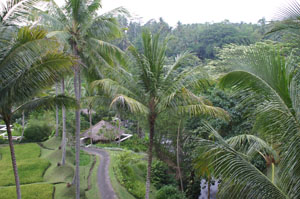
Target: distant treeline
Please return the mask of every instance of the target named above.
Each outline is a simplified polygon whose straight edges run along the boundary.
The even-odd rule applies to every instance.
[[[163,36],[170,36],[169,48],[166,54],[170,57],[175,56],[185,51],[188,51],[193,53],[202,60],[216,58],[217,48],[222,48],[224,45],[232,43],[240,45],[249,45],[266,38],[265,34],[266,32],[266,22],[264,18],[260,19],[257,24],[245,23],[244,22],[238,23],[231,23],[228,19],[218,23],[190,24],[183,24],[179,22],[177,23],[176,27],[172,27],[161,18],[157,21],[153,20],[148,21],[146,24],[142,25],[140,23],[129,21],[125,16],[120,16],[118,17],[120,25],[124,28],[125,37],[115,42],[120,48],[125,49],[131,43],[141,49],[141,31],[146,28],[155,33],[159,33]]]

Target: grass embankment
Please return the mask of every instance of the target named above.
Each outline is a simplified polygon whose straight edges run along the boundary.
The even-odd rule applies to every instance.
[[[75,190],[74,186],[68,187],[66,183],[71,183],[73,179],[75,168],[75,153],[69,148],[67,148],[66,164],[63,166],[58,166],[58,163],[61,162],[61,151],[59,148],[61,142],[61,138],[52,138],[42,144],[42,147],[35,143],[25,144],[15,144],[16,157],[21,184],[22,199],[52,199],[54,193],[55,199],[59,199],[74,198],[75,194]],[[81,161],[80,166],[81,192],[81,198],[95,199],[99,199],[97,183],[97,169],[99,162],[93,156],[81,151],[80,156]],[[14,176],[12,168],[9,148],[7,145],[0,148],[0,199],[9,199],[16,198],[16,192],[14,184]],[[91,175],[90,185],[88,188],[88,176],[91,171]],[[96,162],[93,170],[90,169],[95,159]]]
[[[41,152],[40,148],[37,144],[32,143],[28,144],[15,144],[15,150],[19,175],[21,184],[22,198],[26,199],[41,199],[39,198],[51,199],[53,191],[53,184],[48,184],[43,182],[43,175],[46,169],[49,167],[50,163],[49,161],[40,157]],[[0,148],[0,199],[7,199],[16,198],[16,193],[13,170],[12,167],[9,146],[1,147]],[[34,183],[36,184],[29,184]]]
[[[75,198],[75,186],[68,187],[67,184],[72,182],[75,170],[75,155],[74,151],[67,147],[66,153],[66,164],[63,166],[58,166],[58,163],[61,162],[61,151],[59,148],[61,142],[61,138],[52,138],[42,144],[45,148],[42,149],[42,157],[47,158],[51,162],[51,166],[46,172],[44,176],[44,180],[55,184],[55,199]],[[98,167],[99,161],[97,161],[92,170],[91,169],[94,160],[94,156],[88,154],[81,150],[80,155],[80,176],[81,198],[95,199],[99,197],[97,182],[97,176],[95,172],[96,168]],[[88,186],[88,176],[91,171],[91,186]]]
[[[108,150],[110,157],[111,162],[109,168],[109,174],[112,186],[119,198],[120,199],[129,199],[144,198],[145,191],[146,173],[146,167],[147,163],[146,158],[146,154],[138,154],[131,151],[120,151]],[[156,191],[152,185],[151,187],[150,194],[150,198],[153,199]],[[123,156],[124,161],[120,162],[120,156]],[[120,163],[122,164],[121,168],[120,167]],[[121,169],[121,174],[119,169]]]
[[[52,199],[53,189],[54,185],[50,184],[30,184],[26,185],[22,185],[21,187],[22,199]],[[0,189],[0,198],[3,199],[10,199],[17,198],[15,186],[7,186],[9,187],[1,188]]]

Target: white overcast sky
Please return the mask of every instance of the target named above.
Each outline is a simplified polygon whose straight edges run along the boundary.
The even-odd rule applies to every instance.
[[[179,20],[183,23],[194,23],[215,22],[219,22],[227,19],[233,22],[250,22],[255,23],[264,16],[267,21],[273,18],[279,7],[287,4],[288,0],[102,0],[103,12],[122,6],[126,8],[130,12],[133,17],[140,18],[142,23],[146,22],[151,19],[157,19],[161,17],[173,27]],[[58,1],[65,1],[63,0],[55,0]]]

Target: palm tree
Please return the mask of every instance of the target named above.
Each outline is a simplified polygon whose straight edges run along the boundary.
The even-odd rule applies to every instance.
[[[227,117],[227,113],[222,109],[211,106],[205,99],[195,96],[188,88],[194,84],[198,83],[205,78],[204,73],[200,71],[198,67],[192,70],[185,70],[179,73],[176,69],[179,67],[182,60],[190,54],[185,53],[177,57],[176,62],[171,66],[165,66],[165,54],[167,46],[167,39],[161,42],[158,34],[153,36],[149,31],[144,31],[142,35],[143,43],[143,54],[139,53],[134,47],[130,47],[130,51],[134,59],[133,67],[126,70],[114,70],[109,75],[112,79],[105,79],[94,81],[94,86],[100,86],[105,92],[111,96],[112,100],[111,106],[114,105],[118,108],[126,108],[134,114],[142,114],[148,122],[149,130],[148,163],[146,185],[146,192],[145,199],[149,198],[151,172],[153,139],[155,134],[155,124],[161,113],[168,111],[174,111],[177,113],[202,114]]]
[[[251,161],[256,155],[260,155],[267,160],[269,156],[272,157],[274,162],[272,164],[279,161],[279,157],[276,151],[267,143],[262,139],[253,135],[243,134],[232,137],[226,140],[219,135],[208,123],[204,122],[204,130],[211,135],[212,140],[201,139],[197,140],[199,145],[198,150],[198,156],[195,160],[195,169],[202,175],[208,175],[208,179],[210,179],[212,175],[222,179],[222,183],[219,187],[218,198],[277,198],[289,198],[275,184],[275,167],[271,167],[274,169],[273,174],[270,178],[265,175],[252,164]]]
[[[15,110],[15,107],[31,99],[39,92],[43,89],[54,83],[64,75],[70,71],[70,68],[73,63],[72,59],[59,51],[59,46],[56,40],[46,38],[46,32],[37,28],[33,29],[26,27],[22,28],[17,32],[15,32],[16,36],[15,38],[5,38],[5,35],[11,35],[11,30],[1,27],[0,26],[2,38],[0,42],[1,47],[0,60],[0,114],[6,125],[7,129],[11,154],[12,164],[14,172],[18,199],[21,199],[20,185],[14,149],[10,124],[12,116],[16,111],[34,105],[26,103],[26,105]],[[35,99],[33,103],[37,106],[50,101],[50,98],[45,98],[41,100]]]
[[[85,66],[84,71],[90,75],[95,77],[98,79],[102,74],[102,67],[110,67],[116,63],[116,60],[122,60],[122,51],[110,43],[106,42],[121,35],[121,31],[116,20],[113,16],[118,13],[126,11],[121,8],[116,9],[111,12],[100,15],[97,14],[101,4],[101,0],[68,0],[63,8],[61,8],[52,0],[50,0],[49,12],[40,12],[40,23],[50,31],[49,35],[54,35],[63,40],[72,54],[80,60],[79,63],[73,66],[74,74],[74,86],[75,96],[77,100],[78,108],[75,113],[76,121],[76,131],[75,135],[76,139],[76,169],[75,173],[76,187],[76,199],[80,198],[79,165],[80,137],[80,111],[81,87],[81,66]]]
[[[270,180],[262,173],[249,163],[247,157],[235,152],[229,147],[224,147],[215,143],[204,141],[200,143],[209,148],[210,154],[215,158],[213,164],[217,173],[224,181],[224,185],[220,193],[232,193],[232,198],[300,198],[300,191],[299,193],[300,168],[299,160],[300,154],[300,133],[299,129],[300,125],[299,119],[300,113],[299,105],[300,94],[299,90],[300,86],[300,72],[293,56],[288,57],[284,57],[278,49],[268,45],[260,44],[246,47],[243,54],[238,61],[239,66],[243,66],[241,70],[237,70],[229,73],[222,78],[220,82],[220,86],[231,88],[241,96],[244,103],[257,103],[256,120],[254,130],[270,144],[276,147],[280,154],[281,160],[278,166],[278,175],[275,181]]]
[[[37,3],[41,1],[42,0],[4,0],[0,2],[0,24],[7,26],[17,26],[20,24],[28,23],[28,17],[33,10],[35,10],[35,6],[37,6]]]
[[[297,44],[299,44],[300,28],[299,20],[300,16],[300,5],[299,1],[295,0],[291,0],[287,5],[279,9],[278,13],[276,14],[275,21],[273,21],[270,25],[270,30],[265,34],[280,33],[289,33],[289,40],[294,39],[296,39]]]

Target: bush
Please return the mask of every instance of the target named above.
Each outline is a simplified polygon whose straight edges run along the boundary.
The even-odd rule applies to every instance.
[[[35,122],[31,122],[25,130],[24,132],[24,136],[26,140],[26,141],[37,142],[41,142],[47,140],[48,138],[51,134],[52,130],[51,126],[44,122],[36,121]]]
[[[15,123],[13,124],[13,128],[12,135],[15,136],[21,136],[22,134],[22,129],[23,129],[22,125],[18,124],[19,123]]]
[[[163,187],[165,185],[172,185],[176,186],[176,184],[177,184],[174,176],[168,173],[168,167],[164,162],[156,160],[152,164],[152,170],[151,181],[156,188],[159,189]]]
[[[140,138],[136,135],[134,134],[132,137],[127,140],[125,140],[125,141],[121,143],[121,147],[126,149],[131,150],[135,152],[146,152],[148,148],[147,149],[148,144],[148,140]]]
[[[171,185],[165,185],[167,186],[163,186],[156,194],[155,199],[184,199],[186,198],[184,194],[180,192],[177,188]]]
[[[140,199],[144,198],[145,194],[145,182],[144,180],[140,178],[139,174],[144,173],[142,174],[146,173],[146,170],[140,170],[145,168],[147,167],[142,166],[140,157],[137,156],[130,152],[124,152],[126,153],[121,153],[118,157],[117,163],[114,167],[114,171],[117,178],[121,185],[123,185],[127,190],[130,193],[137,198]],[[141,165],[139,167],[135,166],[137,165]]]
[[[2,144],[6,143],[6,140],[2,137],[4,136],[0,136],[0,144]]]

